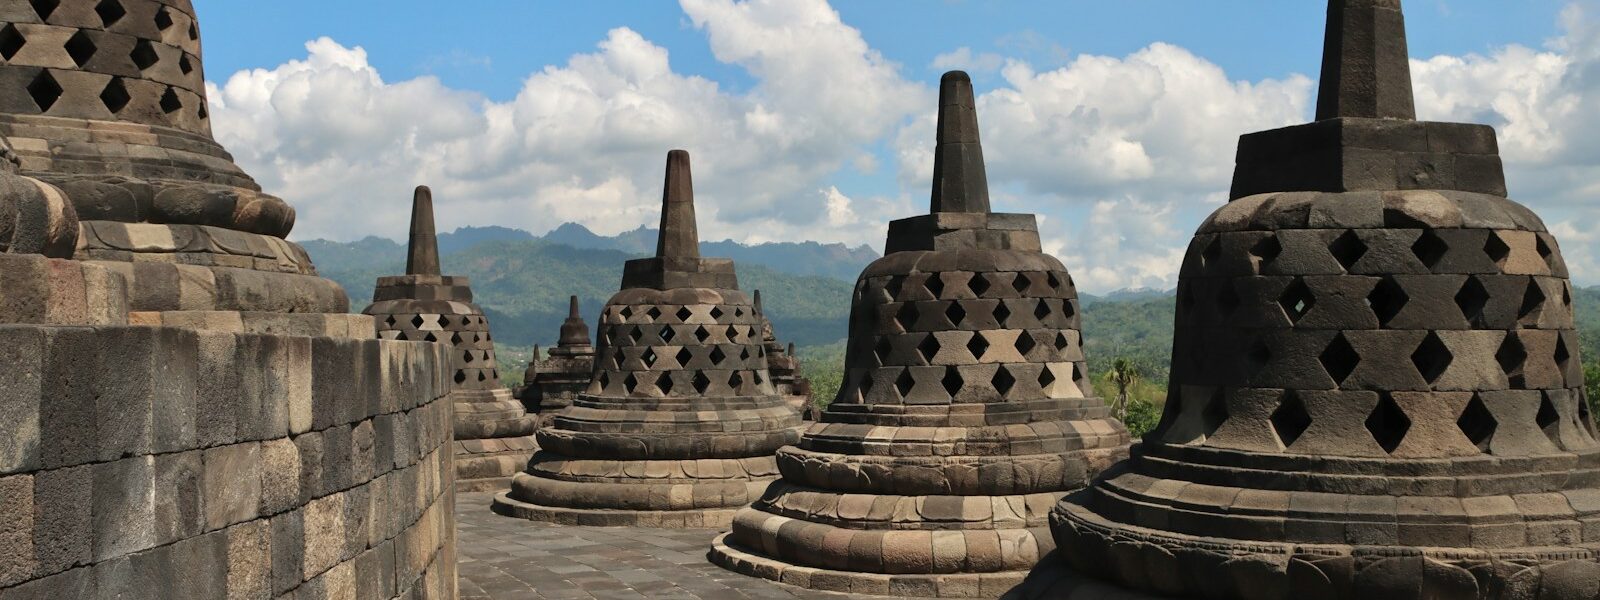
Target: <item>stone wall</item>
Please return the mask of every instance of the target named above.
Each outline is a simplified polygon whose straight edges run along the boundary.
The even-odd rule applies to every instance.
[[[0,325],[0,439],[0,598],[278,598],[454,598],[455,574],[449,387],[450,357],[436,344],[192,330],[172,327]]]

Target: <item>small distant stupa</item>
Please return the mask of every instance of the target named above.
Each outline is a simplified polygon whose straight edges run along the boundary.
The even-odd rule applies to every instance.
[[[587,325],[580,315],[578,297],[574,295],[569,298],[569,314],[561,326],[557,346],[549,350],[549,358],[542,358],[536,346],[524,375],[524,384],[520,398],[529,411],[538,414],[542,424],[548,424],[549,419],[560,410],[571,405],[573,399],[588,386],[592,374],[595,353]]]
[[[815,420],[815,412],[811,395],[811,383],[801,372],[801,366],[793,343],[788,344],[787,348],[777,340],[773,324],[766,316],[762,300],[761,290],[754,290],[755,310],[762,320],[761,332],[764,352],[768,370],[773,380],[775,390],[806,420]]]

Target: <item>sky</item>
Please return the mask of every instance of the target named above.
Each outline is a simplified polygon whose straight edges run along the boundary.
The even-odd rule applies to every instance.
[[[799,0],[561,1],[280,0],[198,2],[215,135],[267,191],[286,198],[299,212],[293,239],[404,238],[412,185],[433,187],[440,230],[497,224],[541,233],[572,221],[606,235],[657,223],[665,151],[680,147],[692,153],[701,236],[749,243],[810,240],[882,247],[886,221],[927,212],[937,86],[942,71],[963,68],[973,77],[995,211],[1037,213],[1045,249],[1063,260],[1083,290],[1097,294],[1123,288],[1172,288],[1188,237],[1225,200],[1238,135],[1311,119],[1326,5],[1321,0]],[[1513,198],[1537,210],[1557,237],[1580,285],[1600,280],[1600,0],[1407,0],[1406,5],[1419,118],[1495,125]]]

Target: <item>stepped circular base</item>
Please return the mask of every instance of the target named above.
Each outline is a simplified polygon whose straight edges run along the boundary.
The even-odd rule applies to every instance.
[[[493,499],[491,510],[500,515],[567,525],[614,527],[689,528],[724,529],[730,526],[737,507],[690,510],[656,511],[636,511],[605,509],[579,509],[545,506],[527,503],[511,498],[508,492],[499,492]]]
[[[455,451],[456,487],[457,492],[472,492],[499,491],[509,489],[513,476],[524,468],[536,447],[532,435],[519,438],[504,438],[488,440],[473,440],[457,441],[453,443]],[[498,451],[493,450],[473,451],[486,446],[493,448],[512,448]]]
[[[992,573],[918,574],[889,574],[842,571],[789,564],[750,552],[729,544],[729,533],[723,533],[714,539],[708,555],[712,563],[735,572],[810,589],[862,595],[956,598],[999,598],[1019,587],[1030,574],[1026,571],[1009,571]]]

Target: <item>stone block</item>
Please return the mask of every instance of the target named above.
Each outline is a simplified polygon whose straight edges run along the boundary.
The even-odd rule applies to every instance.
[[[324,451],[324,441],[321,432],[313,432],[293,437],[299,456],[299,489],[301,504],[326,494],[323,473]]]
[[[155,531],[157,543],[164,544],[196,536],[208,530],[205,511],[206,501],[206,490],[203,483],[204,473],[203,452],[198,450],[180,453],[159,455],[154,457]]]
[[[41,404],[45,371],[45,337],[39,328],[4,326],[0,328],[0,364],[7,365],[0,373],[0,430],[6,433],[0,437],[0,475],[40,469],[41,431]]]
[[[301,494],[300,490],[301,460],[298,446],[292,440],[285,438],[266,441],[261,444],[260,457],[260,480],[261,498],[259,514],[266,516],[274,515],[291,509],[300,504]]]
[[[281,343],[285,354],[284,361],[285,371],[283,381],[289,431],[292,435],[305,433],[311,430],[313,422],[312,407],[312,345],[311,338],[282,338]]]
[[[96,460],[99,447],[96,377],[84,374],[98,374],[103,368],[101,341],[92,329],[69,328],[49,331],[46,341],[42,398],[49,398],[40,405],[40,459],[44,469],[85,464]]]
[[[330,569],[340,561],[345,548],[346,538],[344,528],[345,495],[341,493],[313,500],[307,504],[303,510],[304,527],[303,574],[304,579],[310,579]]]
[[[141,586],[150,585],[147,589],[177,600],[207,600],[219,598],[228,598],[230,543],[228,531],[214,531],[204,535],[179,541],[133,557],[135,575]]]
[[[14,475],[0,478],[0,587],[7,587],[32,578],[39,566],[35,557],[33,538],[35,513],[34,502],[34,477],[27,475]]]
[[[198,334],[200,358],[199,375],[196,403],[196,422],[198,438],[202,446],[208,447],[232,444],[237,440],[237,402],[236,397],[239,392],[239,370],[236,355],[238,338],[235,334],[202,332]]]
[[[59,572],[78,565],[89,563],[93,555],[94,532],[93,513],[94,466],[84,466],[39,472],[34,475],[33,518],[33,550],[40,574]]]
[[[73,569],[30,581],[8,589],[0,590],[0,600],[49,600],[98,598],[96,572],[90,569]]]
[[[259,443],[251,442],[208,449],[204,453],[204,511],[208,530],[218,529],[257,518],[261,503],[261,447]]]
[[[154,383],[152,408],[153,433],[152,450],[158,453],[175,452],[196,448],[199,441],[197,415],[199,397],[200,361],[198,340],[192,332],[172,330],[157,330],[153,346],[147,350],[153,363],[150,374]]]
[[[304,553],[305,547],[303,511],[297,509],[271,518],[269,522],[271,538],[270,542],[271,562],[270,591],[273,596],[284,594],[299,586],[305,579]]]
[[[322,432],[323,448],[322,482],[324,492],[331,492],[348,488],[352,485],[352,452],[351,427],[344,425],[330,428]]]
[[[154,493],[154,462],[152,456],[142,456],[93,465],[93,555],[96,562],[117,558],[156,546]]]
[[[269,520],[257,520],[227,529],[226,572],[227,599],[270,598],[273,559],[272,544],[272,530]]]

